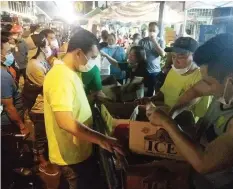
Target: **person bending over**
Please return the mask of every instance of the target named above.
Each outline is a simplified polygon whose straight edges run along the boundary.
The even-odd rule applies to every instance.
[[[193,60],[193,54],[198,47],[198,43],[194,39],[187,37],[181,37],[176,40],[173,47],[166,48],[165,51],[172,52],[172,63],[173,61],[172,69],[168,73],[164,83],[159,92],[154,96],[150,98],[145,98],[137,100],[139,103],[144,104],[151,101],[156,105],[166,105],[171,109],[176,103],[181,96],[190,88],[202,79],[201,72],[200,68],[196,64]],[[210,97],[202,97],[188,108],[194,113],[194,115],[197,119],[203,117],[209,105]]]
[[[197,98],[205,96],[213,95],[214,98],[206,114],[197,126],[197,133],[195,141],[191,140],[180,130],[178,125],[174,122],[172,118],[159,109],[148,110],[147,114],[151,123],[155,126],[164,128],[169,134],[174,143],[187,162],[191,165],[196,172],[193,176],[193,182],[196,189],[228,189],[233,188],[233,116],[233,46],[233,34],[220,34],[212,38],[197,49],[194,55],[194,61],[201,67],[203,79],[190,88],[180,99],[179,104],[183,107]]]
[[[92,156],[92,143],[96,144],[110,152],[117,151],[122,154],[121,148],[116,139],[105,136],[97,132],[92,129],[93,121],[92,112],[83,87],[79,72],[82,72],[90,59],[96,57],[99,52],[97,47],[98,43],[95,36],[88,31],[83,29],[75,33],[70,39],[67,52],[63,59],[64,64],[55,64],[46,76],[44,82],[43,90],[44,98],[44,111],[46,131],[49,147],[49,158],[51,162],[59,167],[64,178],[68,181],[70,189],[81,188],[79,189],[93,188],[103,188],[101,182],[98,166],[96,160]]]

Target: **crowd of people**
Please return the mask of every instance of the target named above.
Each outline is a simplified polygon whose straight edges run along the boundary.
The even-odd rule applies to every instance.
[[[24,122],[25,115],[29,116],[34,125],[35,137],[33,148],[39,167],[39,171],[51,177],[61,174],[68,183],[70,189],[81,188],[104,188],[104,183],[100,177],[98,162],[94,157],[92,143],[112,153],[116,152],[125,156],[124,151],[118,140],[93,130],[93,117],[91,109],[91,100],[101,98],[111,100],[103,91],[101,75],[112,75],[121,86],[137,77],[142,77],[145,90],[145,97],[129,103],[146,105],[146,114],[151,124],[164,129],[168,132],[182,156],[193,168],[192,181],[196,189],[229,189],[233,187],[233,143],[232,139],[233,135],[233,34],[219,34],[200,46],[196,40],[190,37],[179,37],[171,47],[165,47],[164,39],[158,38],[159,28],[156,22],[151,22],[148,27],[148,37],[140,37],[143,35],[137,33],[132,36],[132,42],[126,50],[120,46],[116,35],[105,30],[101,32],[101,38],[100,42],[96,35],[80,27],[73,31],[68,43],[61,47],[53,30],[47,29],[38,32],[38,28],[31,28],[31,34],[26,38],[22,37],[23,29],[19,24],[1,30],[1,130],[5,133],[20,133],[30,135],[29,129]],[[180,128],[173,119],[187,109],[193,116],[194,125],[191,130],[191,138],[187,137],[184,131],[189,131],[190,124],[185,128]],[[5,144],[2,162],[7,162],[11,145]],[[21,75],[25,79],[21,90],[19,85]],[[47,184],[47,188],[57,188],[60,179],[57,179],[56,187]],[[166,64],[161,69],[161,60],[166,57]],[[48,148],[48,159],[45,154],[46,144]],[[10,176],[9,170],[6,170],[6,178]],[[150,101],[157,106],[149,106]],[[39,119],[37,114],[43,115]]]

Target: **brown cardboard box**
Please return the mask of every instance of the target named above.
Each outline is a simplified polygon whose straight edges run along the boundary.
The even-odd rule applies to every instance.
[[[190,175],[190,167],[187,163],[178,162],[174,160],[162,160],[160,161],[156,161],[152,163],[137,165],[130,165],[126,174],[126,189],[190,189],[189,177]]]
[[[129,147],[131,151],[139,154],[143,154],[152,156],[165,158],[179,160],[183,160],[183,158],[179,153],[176,148],[173,142],[166,131],[163,129],[158,129],[160,128],[154,126],[149,123],[145,115],[145,111],[144,111],[138,107],[136,107],[131,117],[130,125],[129,140]]]
[[[103,104],[106,108],[113,118],[122,119],[129,119],[132,113],[137,105],[136,103],[126,103],[128,104],[113,102],[104,102]]]
[[[103,93],[108,97],[114,101],[117,102],[122,102],[133,101],[136,99],[144,97],[144,91],[143,78],[141,77],[135,77],[130,83],[123,85],[119,86],[115,84],[108,85],[104,85],[102,89]]]
[[[132,112],[136,106],[136,105],[132,103],[128,104],[119,103],[105,102],[101,105],[101,115],[106,124],[107,128],[108,131],[106,132],[109,133],[111,135],[113,130],[114,130],[117,125],[125,124],[129,124],[129,118],[132,113]],[[116,118],[118,119],[113,119]]]

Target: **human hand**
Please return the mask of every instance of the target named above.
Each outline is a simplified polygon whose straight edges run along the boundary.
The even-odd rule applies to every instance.
[[[29,136],[30,132],[28,128],[24,125],[22,126],[20,126],[20,130],[21,134],[25,135],[25,139],[26,138]]]
[[[145,98],[137,99],[134,101],[139,105],[145,105],[151,102],[151,98],[147,97],[143,97]]]
[[[125,154],[122,149],[122,147],[118,142],[116,138],[106,136],[102,136],[104,137],[100,140],[99,145],[102,148],[112,153],[115,151],[120,154],[124,156]]]
[[[157,126],[165,127],[171,123],[173,122],[172,118],[168,115],[169,111],[167,107],[166,106],[164,107],[157,107],[155,106],[151,103],[147,105],[146,110],[146,114],[151,124]]]
[[[150,39],[154,42],[156,42],[156,35],[150,35]]]

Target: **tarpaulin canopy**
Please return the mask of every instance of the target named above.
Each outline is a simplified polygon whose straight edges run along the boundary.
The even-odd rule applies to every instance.
[[[83,16],[85,18],[90,18],[102,12],[102,10],[98,7],[96,8]]]
[[[125,22],[150,21],[158,21],[159,11],[159,2],[151,1],[153,2],[134,1],[136,2],[123,2],[112,6],[107,9],[104,10],[97,15],[95,16],[101,18],[101,20],[109,20]],[[171,23],[180,22],[184,19],[182,14],[178,14],[177,11],[172,10],[169,6],[165,6],[164,21],[166,23]]]

